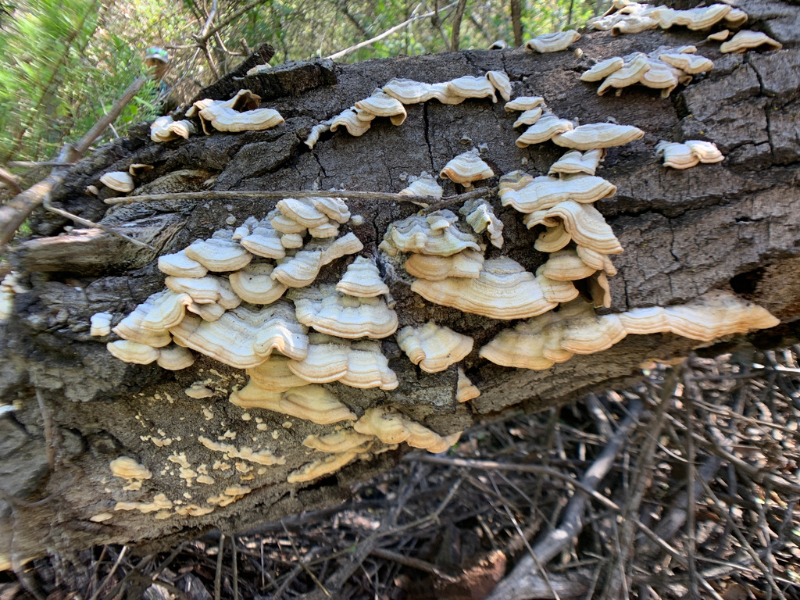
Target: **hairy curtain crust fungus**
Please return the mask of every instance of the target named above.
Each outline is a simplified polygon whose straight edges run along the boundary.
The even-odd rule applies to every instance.
[[[375,436],[362,434],[350,429],[342,429],[342,430],[320,436],[316,435],[310,435],[305,438],[302,445],[320,452],[335,454],[351,451],[373,440]]]
[[[336,290],[341,293],[359,297],[373,297],[381,295],[389,294],[389,289],[382,279],[375,263],[371,260],[365,257],[359,256],[348,267],[343,277],[336,286]]]
[[[286,290],[286,286],[272,279],[273,265],[265,263],[251,263],[241,270],[233,273],[228,277],[233,290],[242,300],[255,304],[271,304],[280,298]]]
[[[524,111],[517,119],[513,125],[514,129],[523,125],[532,125],[536,123],[541,117],[543,113],[543,109],[540,107]]]
[[[127,363],[146,365],[156,361],[160,355],[160,349],[133,341],[121,340],[107,343],[107,349],[112,356]]]
[[[398,126],[405,121],[407,114],[403,104],[397,99],[380,90],[376,90],[371,96],[356,103],[355,108],[369,113],[378,117],[390,117],[393,125]]]
[[[447,163],[440,173],[440,177],[447,178],[455,183],[470,184],[475,181],[486,179],[493,177],[494,173],[490,167],[481,159],[477,150],[472,150],[459,155]]]
[[[198,278],[204,277],[209,270],[199,262],[188,257],[183,249],[176,253],[158,257],[158,266],[159,270],[168,275],[177,277]]]
[[[247,90],[240,90],[233,98],[227,101],[201,101],[202,104],[195,103],[199,116],[203,122],[205,132],[209,133],[204,122],[208,122],[218,131],[230,132],[253,131],[258,131],[272,128],[283,123],[284,119],[276,110],[265,108],[257,108],[260,104],[260,97]],[[244,107],[244,112],[240,111]]]
[[[584,174],[594,176],[599,163],[605,158],[605,150],[601,149],[595,149],[582,153],[576,150],[568,152],[564,155],[550,167],[548,174],[562,176],[567,175]]]
[[[477,279],[483,267],[484,261],[483,255],[477,251],[469,249],[446,257],[418,254],[411,254],[404,265],[406,270],[411,276],[432,281],[440,281],[450,277],[459,277]]]
[[[569,200],[583,204],[589,204],[604,198],[613,196],[618,188],[601,177],[585,175],[577,175],[567,179],[561,179],[548,176],[541,176],[531,180],[523,187],[516,190],[502,185],[499,194],[503,206],[510,206],[520,212],[531,213],[550,209],[562,202]]]
[[[483,199],[473,199],[467,201],[459,211],[462,214],[466,216],[466,221],[476,233],[487,232],[492,245],[498,248],[502,248],[504,242],[503,235],[504,224],[495,215],[492,206]]]
[[[135,186],[131,175],[126,172],[118,171],[106,173],[100,178],[100,182],[111,189],[123,193],[127,193],[132,192]]]
[[[627,126],[608,123],[596,123],[581,126],[574,129],[554,136],[551,140],[557,145],[583,151],[620,146],[642,138],[645,132],[633,126]]]
[[[602,96],[610,88],[622,89],[639,82],[645,73],[650,70],[651,64],[647,56],[638,52],[634,57],[621,68],[608,75],[598,89],[597,94]]]
[[[349,134],[355,137],[359,137],[368,131],[371,125],[371,121],[366,121],[359,119],[357,114],[354,108],[348,108],[331,120],[330,130],[334,132],[341,126],[345,127]]]
[[[566,50],[569,45],[580,39],[581,35],[577,31],[571,30],[541,35],[526,42],[524,47],[528,50],[535,51],[541,53],[551,53]]]
[[[459,309],[464,312],[482,315],[493,319],[507,320],[531,317],[552,309],[559,303],[574,299],[578,294],[578,290],[569,282],[555,282],[542,275],[536,277],[518,263],[507,257],[503,257],[486,261],[478,279],[450,278],[436,282],[419,279],[414,282],[411,289],[430,302]]]
[[[462,98],[485,98],[490,97],[493,102],[497,102],[494,85],[485,77],[463,76],[452,80],[447,83],[447,87],[448,95],[456,96]]]
[[[303,288],[290,290],[287,295],[294,301],[297,319],[301,323],[321,333],[349,339],[364,337],[379,339],[387,337],[396,331],[398,322],[396,313],[387,306],[385,300],[377,297],[361,298],[338,293],[332,285],[325,284],[315,288]]]
[[[522,96],[516,98],[513,100],[506,103],[504,107],[506,112],[519,111],[526,111],[535,109],[544,106],[544,98],[537,96]]]
[[[521,148],[534,144],[544,143],[559,134],[572,130],[574,126],[571,121],[565,119],[561,119],[550,113],[542,116],[521,135],[516,139],[516,145]]]
[[[150,296],[144,303],[137,306],[135,310],[122,320],[112,331],[124,340],[135,342],[157,348],[167,346],[171,341],[170,333],[164,330],[160,331],[156,331],[142,327],[142,323],[149,313],[155,306],[156,301],[160,298],[161,292]]]
[[[353,342],[324,335],[311,333],[307,357],[302,361],[293,361],[288,363],[288,368],[297,376],[309,383],[330,383],[336,381],[348,386],[362,389],[377,388],[388,390],[395,389],[398,385],[397,377],[388,365],[388,359],[382,354],[380,344],[376,342]]]
[[[502,71],[488,71],[485,76],[491,84],[500,94],[502,98],[506,101],[510,100],[512,92],[512,87],[508,75]]]
[[[168,276],[165,280],[165,284],[169,290],[178,293],[184,293],[189,295],[196,304],[208,304],[217,303],[224,309],[234,309],[241,303],[241,298],[234,293],[228,280],[217,276],[207,275],[201,278],[189,278]]]
[[[435,92],[431,84],[405,79],[392,79],[383,87],[383,91],[388,95],[398,100],[404,104],[410,104],[423,103],[436,97]]]
[[[574,249],[563,249],[550,254],[544,265],[540,267],[542,274],[551,279],[559,281],[574,281],[587,278],[593,274],[596,269],[583,262]]]
[[[110,462],[109,466],[113,476],[124,479],[129,483],[123,489],[130,491],[136,491],[141,489],[142,480],[147,480],[152,478],[152,473],[145,467],[132,458],[122,456]]]
[[[325,425],[347,420],[356,420],[356,416],[350,410],[323,387],[318,385],[307,385],[290,389],[283,392],[277,392],[263,388],[252,378],[243,389],[232,393],[228,400],[233,404],[248,409],[258,408],[268,410]]]
[[[261,221],[253,228],[249,234],[240,239],[241,245],[254,255],[267,258],[279,259],[285,257],[285,249],[281,242],[281,236],[277,230],[272,226],[268,217]]]
[[[283,392],[289,389],[306,385],[308,382],[294,374],[289,367],[289,362],[293,359],[277,354],[272,354],[269,359],[260,365],[247,370],[247,373],[258,387],[274,392]]]
[[[617,254],[623,251],[619,241],[614,234],[611,228],[605,221],[601,213],[591,205],[577,203],[573,199],[559,203],[547,210],[542,210],[526,215],[523,221],[529,229],[540,223],[548,227],[553,227],[562,222],[566,231],[576,243],[604,254]]]
[[[457,402],[462,403],[479,397],[481,394],[480,390],[473,384],[461,367],[458,367],[458,377],[456,393],[455,397]]]
[[[598,62],[591,68],[585,72],[580,77],[581,81],[590,82],[600,81],[609,75],[623,68],[625,62],[623,58],[619,57],[611,57],[611,58]]]
[[[384,444],[397,444],[405,442],[412,447],[424,449],[434,453],[443,452],[457,442],[462,432],[458,432],[444,437],[419,424],[404,417],[399,413],[382,408],[369,408],[365,413],[354,425],[354,429],[360,433],[377,437]]]
[[[416,328],[408,326],[400,330],[397,335],[397,342],[400,347],[408,356],[412,363],[418,365],[424,371],[430,373],[444,371],[452,364],[459,362],[471,352],[474,342],[472,338],[455,332],[448,327],[438,326],[434,321],[430,321],[424,325]]]
[[[213,272],[220,272],[233,271],[244,268],[252,259],[252,255],[238,243],[229,239],[212,238],[207,240],[197,240],[184,250],[185,255]]]
[[[284,302],[279,302],[256,312],[241,306],[224,314],[219,320],[210,323],[189,315],[177,326],[170,329],[176,340],[185,346],[193,349],[232,367],[243,369],[255,367],[267,360],[274,349],[298,361],[306,357],[308,346],[307,328],[297,322],[291,304]]]
[[[415,215],[389,225],[379,248],[391,256],[395,256],[398,251],[418,253],[441,256],[449,256],[467,249],[481,250],[474,235],[464,232],[457,227],[458,217],[451,211],[444,209],[425,216]]]
[[[418,178],[417,178],[408,186],[398,193],[401,195],[427,196],[435,199],[441,199],[444,191],[442,187],[437,183],[435,178],[426,172],[422,172]]]
[[[111,331],[110,325],[113,315],[107,312],[100,312],[92,315],[90,319],[90,336],[97,337],[103,337],[109,335]]]

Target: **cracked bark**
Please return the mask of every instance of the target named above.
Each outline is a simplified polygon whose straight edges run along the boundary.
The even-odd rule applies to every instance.
[[[626,89],[620,98],[596,95],[596,84],[580,83],[578,75],[596,59],[700,41],[705,34],[682,31],[611,37],[604,33],[587,33],[576,45],[585,51],[582,60],[570,52],[535,56],[522,50],[472,51],[340,65],[324,61],[282,66],[262,75],[227,80],[206,90],[210,97],[227,98],[236,86],[250,87],[287,118],[284,125],[271,131],[216,135],[158,145],[150,143],[146,126],[86,158],[71,171],[53,204],[87,218],[137,231],[162,253],[172,252],[223,227],[227,217],[263,216],[276,201],[168,201],[110,208],[83,190],[105,173],[138,162],[156,166],[139,181],[145,185],[179,169],[171,183],[160,180],[153,191],[197,189],[238,190],[337,188],[398,192],[407,176],[438,169],[460,152],[486,144],[483,157],[499,175],[519,168],[541,175],[564,150],[549,143],[522,149],[515,147],[514,115],[483,99],[448,107],[434,102],[408,107],[408,120],[398,128],[379,118],[362,138],[326,133],[311,153],[301,142],[316,122],[331,117],[372,92],[376,84],[397,76],[432,82],[503,68],[510,75],[517,95],[543,95],[555,114],[588,123],[612,119],[644,129],[644,139],[611,151],[598,173],[618,186],[617,195],[597,203],[626,250],[613,260],[620,273],[611,280],[613,311],[685,302],[713,288],[729,288],[768,308],[785,323],[776,330],[731,340],[708,351],[745,343],[772,347],[796,336],[793,322],[800,313],[800,193],[798,189],[800,75],[797,30],[784,27],[786,49],[766,54],[722,56],[710,45],[700,50],[715,61],[716,69],[665,101],[654,90]],[[332,477],[304,485],[287,485],[286,475],[309,459],[296,448],[306,435],[324,428],[264,412],[265,432],[226,399],[233,386],[244,384],[244,375],[202,356],[192,368],[174,373],[120,363],[105,351],[104,340],[88,336],[91,314],[112,311],[115,323],[164,284],[153,255],[97,232],[64,232],[65,221],[42,211],[32,219],[33,237],[17,246],[11,258],[28,292],[18,294],[0,341],[0,395],[17,409],[0,417],[1,486],[13,503],[0,501],[0,557],[7,548],[19,559],[112,541],[163,546],[217,527],[227,531],[343,499],[349,485],[397,462],[399,451],[350,465]],[[375,255],[396,300],[401,326],[433,320],[475,338],[475,350],[462,364],[483,395],[466,406],[454,403],[456,368],[431,376],[417,370],[389,337],[382,346],[401,383],[395,393],[327,386],[356,412],[380,403],[391,404],[443,435],[465,428],[477,418],[514,406],[539,411],[596,390],[634,381],[643,358],[675,358],[698,344],[672,335],[630,336],[604,354],[581,356],[542,372],[501,368],[478,358],[476,351],[509,324],[433,305],[410,292],[406,272],[381,258],[376,248],[388,224],[417,210],[413,206],[350,200],[351,213],[364,216],[361,226],[347,226],[364,242],[364,254]],[[192,466],[221,459],[195,442],[198,434],[216,438],[229,429],[237,433],[237,446],[265,438],[287,461],[246,483],[255,490],[240,500],[203,517],[171,517],[162,521],[136,512],[114,512],[117,500],[150,501],[156,493],[197,504],[240,479],[214,470],[217,486],[186,485],[166,457],[184,451]],[[711,139],[727,154],[726,162],[680,171],[664,170],[653,153],[659,139]],[[505,253],[533,272],[546,258],[531,247],[539,232],[525,229],[518,214],[493,202],[496,215],[505,223]],[[124,492],[107,467],[119,455],[133,456],[154,472],[140,492]],[[747,9],[763,16],[751,26],[773,33],[800,11],[797,5],[751,2]],[[43,395],[60,438],[54,471],[47,466],[43,423],[35,390]],[[216,394],[205,401],[191,400],[182,391],[197,380],[209,380]],[[339,260],[320,274],[321,282],[337,282],[348,261]],[[97,524],[88,519],[101,512],[113,513],[113,519]],[[148,436],[173,439],[171,446],[157,448]],[[445,195],[460,191],[448,181]]]

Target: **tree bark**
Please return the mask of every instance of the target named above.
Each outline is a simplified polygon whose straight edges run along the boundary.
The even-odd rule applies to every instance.
[[[628,88],[618,97],[596,95],[597,84],[579,82],[579,75],[597,60],[703,40],[705,32],[651,32],[626,37],[588,32],[576,45],[585,52],[535,55],[523,50],[463,52],[340,65],[324,61],[284,66],[257,76],[226,79],[224,86],[207,89],[209,97],[228,99],[236,87],[253,89],[286,118],[285,124],[269,131],[198,136],[165,144],[151,143],[146,126],[85,158],[65,176],[52,204],[88,219],[120,228],[157,249],[142,249],[99,231],[64,231],[65,220],[38,209],[30,223],[34,234],[11,254],[19,285],[11,317],[0,326],[0,397],[13,406],[0,416],[0,562],[109,542],[165,545],[218,527],[225,532],[340,500],[348,495],[348,485],[396,464],[404,448],[347,466],[334,476],[304,484],[287,484],[287,475],[310,460],[301,444],[306,435],[332,429],[266,411],[250,410],[250,421],[226,397],[245,383],[245,374],[201,356],[191,368],[176,372],[119,362],[105,350],[107,339],[89,336],[89,319],[95,312],[112,312],[115,324],[165,284],[155,260],[223,227],[231,214],[238,224],[251,215],[263,218],[277,200],[178,200],[109,206],[84,191],[104,174],[141,162],[155,166],[138,181],[144,193],[211,190],[332,189],[397,192],[422,171],[437,173],[451,158],[475,146],[498,175],[520,168],[541,175],[565,151],[550,143],[516,148],[515,116],[487,100],[470,100],[458,105],[410,105],[403,126],[377,118],[366,135],[326,134],[311,152],[302,143],[313,125],[342,111],[394,76],[432,82],[504,69],[513,80],[515,95],[542,95],[556,115],[586,123],[614,121],[644,129],[645,138],[610,151],[598,173],[619,187],[616,195],[596,203],[626,250],[613,259],[619,274],[611,279],[612,312],[689,301],[712,289],[729,289],[767,308],[784,322],[779,328],[731,340],[772,347],[796,336],[792,323],[800,313],[800,194],[798,190],[800,66],[799,29],[786,26],[800,11],[791,4],[750,2],[751,24],[786,43],[783,51],[720,56],[715,45],[700,46],[702,53],[715,61],[715,69],[665,100],[655,90]],[[604,353],[573,358],[542,372],[498,367],[478,357],[478,350],[509,324],[431,304],[410,291],[406,274],[376,250],[388,225],[419,210],[411,204],[349,200],[350,212],[363,216],[363,224],[342,226],[362,239],[365,255],[377,257],[395,300],[401,327],[433,320],[475,338],[474,350],[461,364],[482,395],[467,405],[455,403],[456,367],[431,375],[418,370],[390,337],[382,345],[401,384],[395,391],[358,390],[331,383],[326,387],[359,415],[369,406],[390,405],[441,434],[457,432],[486,415],[519,405],[533,412],[564,403],[589,392],[636,381],[643,360],[680,357],[700,344],[674,335],[630,336]],[[221,459],[197,442],[197,437],[222,438],[236,433],[236,446],[266,446],[287,460],[247,479],[234,469],[213,471],[216,485],[187,484],[168,457],[182,452],[193,467]],[[253,489],[240,500],[200,517],[113,510],[118,501],[150,502],[159,493],[176,503],[199,504],[235,483]],[[724,162],[681,171],[665,170],[654,153],[658,140],[709,139],[727,155]],[[504,224],[505,247],[486,256],[509,255],[533,272],[546,258],[532,248],[539,231],[525,229],[519,214],[492,200],[495,212]],[[123,481],[110,475],[109,462],[122,455],[134,458],[154,474],[138,491],[122,491]],[[324,269],[317,281],[337,282],[349,261],[341,258]],[[215,395],[204,400],[190,399],[183,391],[196,381],[206,382]],[[445,196],[463,191],[447,180]],[[89,520],[102,512],[113,516],[101,523]]]

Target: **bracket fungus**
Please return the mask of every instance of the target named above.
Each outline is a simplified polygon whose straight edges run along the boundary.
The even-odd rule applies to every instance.
[[[424,449],[433,453],[443,452],[457,442],[462,432],[458,432],[447,436],[441,436],[416,422],[405,418],[399,413],[382,408],[369,408],[365,413],[354,425],[354,429],[359,433],[376,436],[383,444],[397,444],[405,442],[412,447]]]
[[[626,61],[625,65],[621,68],[613,72],[604,79],[602,84],[598,89],[597,94],[602,95],[611,87],[618,89],[624,88],[639,82],[645,73],[650,70],[651,66],[647,56],[638,52],[630,61]]]
[[[401,349],[406,353],[413,364],[418,365],[424,371],[430,373],[444,371],[452,364],[459,362],[472,351],[474,341],[471,337],[460,334],[447,327],[439,326],[433,320],[420,327],[406,326],[397,333],[397,342]]]
[[[196,278],[203,278],[209,270],[196,260],[189,258],[186,254],[185,249],[175,253],[158,257],[158,266],[159,270],[168,275],[177,277]]]
[[[371,297],[389,294],[390,290],[384,282],[376,265],[373,261],[365,257],[358,256],[348,267],[343,277],[336,285],[336,290],[341,293],[359,297]]]
[[[562,202],[569,200],[584,204],[588,204],[607,197],[611,197],[616,193],[617,187],[601,177],[586,175],[576,175],[567,179],[561,179],[548,176],[542,176],[529,180],[526,185],[518,189],[514,189],[501,183],[499,195],[503,206],[511,206],[519,212],[530,213],[549,209]]]
[[[534,248],[541,252],[551,253],[560,250],[566,246],[571,242],[571,235],[565,230],[563,222],[551,227],[547,227],[545,231],[541,233],[534,244]]]
[[[642,138],[645,132],[635,127],[608,123],[595,123],[580,126],[572,130],[553,136],[552,141],[557,145],[583,151],[608,148],[623,145]]]
[[[268,217],[261,221],[244,237],[240,241],[241,245],[254,255],[266,258],[279,259],[285,257],[285,249],[281,242],[281,235],[271,224]]]
[[[286,286],[270,277],[274,269],[273,265],[266,263],[251,263],[243,269],[231,274],[229,278],[230,284],[233,290],[242,300],[255,304],[271,304],[280,298],[286,290]]]
[[[321,134],[329,132],[334,119],[330,119],[321,122],[313,127],[304,142],[304,143],[311,151],[318,141]]]
[[[113,315],[107,312],[100,312],[92,315],[90,319],[90,336],[101,337],[106,336],[110,334],[111,330],[110,326]]]
[[[430,302],[459,309],[464,312],[482,315],[493,319],[507,320],[531,317],[553,309],[559,303],[574,299],[578,294],[578,290],[569,282],[556,282],[542,275],[537,276],[527,271],[520,264],[508,257],[486,260],[478,279],[450,278],[441,281],[415,280],[410,289]]]
[[[551,279],[559,281],[575,281],[587,278],[594,273],[596,269],[582,261],[575,249],[563,249],[550,254],[545,264],[540,267],[542,274]]]
[[[232,404],[249,409],[258,408],[268,410],[325,425],[347,420],[356,420],[356,416],[343,404],[327,390],[319,385],[307,385],[289,389],[283,392],[277,392],[263,388],[252,378],[243,389],[232,393],[228,399]]]
[[[112,330],[116,334],[124,340],[135,342],[157,348],[167,346],[171,341],[170,333],[164,330],[159,331],[153,330],[143,327],[143,322],[149,313],[155,307],[156,301],[160,298],[161,292],[150,296],[145,302],[139,305]]]
[[[605,78],[609,75],[623,68],[625,62],[623,58],[619,57],[612,57],[599,62],[581,75],[580,81],[591,82],[599,81]]]
[[[352,429],[342,429],[342,430],[320,436],[316,435],[310,435],[305,438],[302,445],[320,452],[335,454],[351,451],[373,440],[374,436],[359,433]]]
[[[300,360],[306,357],[308,345],[307,329],[298,323],[291,305],[282,301],[274,304],[256,312],[241,306],[222,315],[219,320],[211,323],[189,315],[177,326],[170,329],[176,340],[182,344],[232,367],[243,369],[257,366],[268,359],[274,349],[287,356]]]
[[[271,274],[271,278],[290,288],[298,288],[307,286],[315,280],[321,268],[336,259],[348,254],[353,254],[362,250],[364,246],[352,232],[342,237],[335,239],[325,239],[313,241],[306,245],[305,249],[298,252],[293,256],[288,256],[280,260],[278,265]]]
[[[504,223],[495,216],[492,206],[483,199],[473,199],[467,201],[458,212],[466,216],[466,221],[477,234],[486,231],[492,245],[498,248],[502,248],[504,243],[503,234]]]
[[[361,298],[336,292],[334,285],[324,284],[314,288],[302,288],[290,290],[287,295],[294,301],[297,319],[301,323],[321,333],[348,339],[356,339],[362,337],[381,339],[394,333],[397,329],[398,321],[396,313],[388,307],[385,300],[379,297]]]
[[[458,367],[458,376],[456,394],[456,401],[462,403],[479,397],[481,394],[480,390],[470,381],[462,367]]]
[[[347,109],[332,119],[330,126],[330,131],[336,132],[339,127],[345,127],[349,134],[355,137],[359,137],[368,131],[371,125],[371,121],[366,121],[359,119],[354,107]]]
[[[532,125],[536,123],[541,117],[543,113],[542,107],[538,107],[536,108],[524,111],[517,119],[513,125],[514,129],[523,125]]]
[[[173,508],[173,502],[168,499],[164,493],[155,494],[153,501],[149,503],[135,502],[117,502],[114,509],[116,511],[122,511],[137,510],[143,514],[147,514],[153,512],[168,510]]]
[[[418,178],[416,178],[405,188],[399,192],[399,195],[404,195],[427,196],[437,200],[442,198],[444,190],[436,181],[434,177],[423,171]]]
[[[566,153],[549,168],[548,175],[558,175],[562,177],[565,175],[574,175],[580,173],[593,176],[600,163],[605,157],[605,149],[594,149],[584,153],[574,150]]]
[[[663,166],[678,169],[685,169],[693,167],[700,163],[715,163],[723,161],[724,157],[715,144],[706,141],[692,140],[682,143],[668,142],[661,140],[656,147],[656,156],[663,156]]]
[[[566,50],[569,45],[580,39],[581,35],[574,30],[565,31],[541,35],[526,42],[524,47],[528,50],[535,51],[541,53],[551,53]]]
[[[417,278],[432,281],[440,281],[450,277],[456,278],[460,277],[465,278],[477,279],[483,267],[484,257],[479,251],[467,249],[447,257],[419,254],[411,254],[405,262],[405,269],[411,275]]]
[[[725,53],[741,53],[766,45],[769,50],[778,50],[782,48],[782,44],[771,38],[762,32],[743,30],[737,33],[729,40],[721,44],[720,48],[720,52]]]
[[[321,459],[317,459],[290,473],[287,479],[288,483],[297,483],[311,481],[320,477],[336,472],[345,466],[357,457],[361,450],[355,450],[338,453]]]
[[[413,80],[396,78],[391,80],[383,87],[383,91],[388,95],[398,100],[404,104],[410,104],[423,103],[434,98],[435,94],[431,84],[418,82]]]
[[[283,392],[295,387],[306,386],[308,382],[294,374],[289,367],[289,362],[293,359],[277,354],[273,354],[267,361],[253,368],[247,369],[247,373],[256,386],[272,392]]]
[[[594,250],[603,254],[617,254],[623,251],[619,241],[614,234],[611,228],[605,221],[601,213],[591,205],[577,203],[573,199],[558,203],[548,210],[542,210],[526,215],[523,221],[529,229],[539,224],[549,227],[554,227],[563,222],[565,230],[577,244]]]
[[[451,160],[450,160],[440,173],[440,177],[451,179],[455,183],[470,184],[475,181],[486,179],[493,177],[494,173],[487,163],[482,160],[477,149],[460,154]]]
[[[464,76],[451,80],[447,85],[448,94],[462,98],[491,98],[493,102],[497,102],[494,85],[487,77]]]
[[[526,111],[535,109],[539,107],[544,107],[544,98],[537,96],[520,96],[506,103],[504,107],[505,111],[509,112],[516,111]]]
[[[397,388],[398,382],[396,375],[388,366],[388,359],[382,354],[380,344],[372,341],[351,342],[347,340],[335,338],[322,334],[311,333],[307,357],[301,361],[290,361],[287,366],[293,373],[308,383],[330,383],[336,381],[348,386],[362,389],[375,388],[390,390]]]
[[[492,85],[500,94],[505,101],[509,101],[513,90],[508,75],[502,71],[488,71],[485,76]]]
[[[192,278],[168,276],[165,280],[165,286],[174,292],[188,294],[196,304],[217,304],[224,309],[234,309],[241,303],[241,299],[233,291],[228,280],[222,277],[210,275],[200,278]]]
[[[407,114],[403,104],[397,99],[387,94],[381,90],[376,90],[370,97],[355,103],[355,108],[379,117],[389,117],[393,125],[398,126],[405,121]]]
[[[185,256],[199,263],[211,272],[219,272],[234,271],[245,267],[252,259],[252,255],[238,243],[231,239],[212,238],[207,240],[197,240],[184,250]]]
[[[384,236],[384,240],[378,247],[391,256],[395,256],[398,251],[418,253],[441,256],[449,256],[467,249],[481,250],[474,235],[465,232],[458,228],[458,216],[446,209],[425,215],[413,215],[403,220],[390,224]]]
[[[206,122],[211,124],[217,131],[229,132],[258,131],[272,128],[285,122],[277,110],[266,108],[258,108],[261,98],[248,90],[240,90],[233,98],[227,101],[214,101],[204,100],[194,104],[203,123],[204,131],[208,132]]]
[[[119,171],[105,173],[100,179],[100,183],[115,191],[126,193],[133,191],[135,186],[132,178],[129,173],[120,171]]]
[[[278,202],[276,207],[282,214],[300,225],[304,228],[317,227],[328,223],[328,216],[314,206],[312,199],[308,198],[295,199],[293,198],[286,198]],[[285,231],[285,233],[300,233],[296,231]]]
[[[640,3],[627,0],[615,0],[609,10],[602,16],[591,21],[593,28],[601,30],[612,30],[613,35],[618,35],[622,33],[636,33],[649,29],[661,28],[666,29],[676,25],[685,26],[691,30],[702,30],[707,29],[727,18],[735,9],[736,13],[730,16],[730,23],[743,24],[747,19],[747,14],[726,4],[716,4],[685,10],[674,9],[664,6],[659,6]]]
[[[225,453],[228,459],[234,460],[237,459],[244,460],[265,466],[282,465],[286,463],[285,457],[276,457],[271,450],[265,449],[266,450],[255,451],[248,447],[243,447],[238,449],[233,445],[215,442],[203,436],[198,436],[197,440],[204,446],[212,451]]]
[[[568,120],[559,118],[550,112],[542,116],[521,135],[516,139],[516,145],[521,148],[527,147],[529,145],[543,143],[551,139],[557,135],[571,130],[575,127],[572,122]]]
[[[142,343],[126,340],[118,340],[107,344],[108,351],[116,358],[128,363],[146,365],[156,361],[160,354],[160,349]]]
[[[132,458],[123,456],[109,462],[109,466],[113,476],[125,479],[128,483],[123,489],[130,491],[136,491],[141,489],[142,481],[152,479],[152,472]]]

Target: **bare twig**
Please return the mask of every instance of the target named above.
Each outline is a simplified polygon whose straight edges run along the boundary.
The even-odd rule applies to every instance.
[[[214,600],[220,600],[221,596],[221,582],[223,566],[223,560],[225,536],[224,534],[220,534],[215,576],[214,581]]]
[[[23,192],[19,184],[19,178],[12,173],[1,167],[0,168],[0,183],[4,184],[15,196]]]

